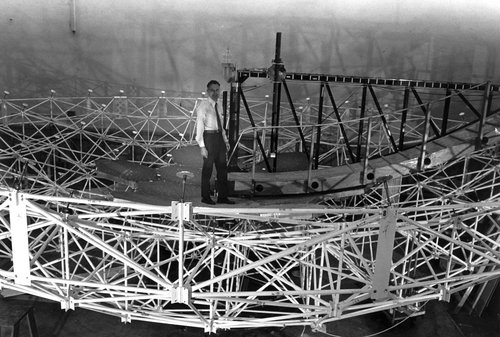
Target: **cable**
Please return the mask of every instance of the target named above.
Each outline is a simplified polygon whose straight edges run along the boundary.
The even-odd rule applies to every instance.
[[[377,336],[391,330],[396,327],[400,325],[409,319],[412,316],[407,316],[407,317],[396,324],[391,326],[388,328],[378,332],[371,334],[363,336],[364,337],[372,337]],[[332,337],[343,337],[341,336],[332,334],[325,332],[319,331],[319,332]],[[422,307],[426,307],[424,306],[430,301],[426,301],[422,306]]]
[[[320,330],[320,333],[322,333],[332,337],[342,337],[342,336],[331,334],[327,332],[321,332]]]

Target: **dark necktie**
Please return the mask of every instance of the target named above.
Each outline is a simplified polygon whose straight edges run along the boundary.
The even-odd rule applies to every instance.
[[[219,133],[220,132],[222,132],[222,127],[218,111],[217,107],[217,103],[215,103],[215,111],[217,119],[217,124]]]

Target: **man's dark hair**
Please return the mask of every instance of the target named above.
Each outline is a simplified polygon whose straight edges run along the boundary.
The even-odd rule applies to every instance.
[[[210,80],[207,85],[207,89],[210,85],[216,84],[216,85],[220,86],[220,83],[218,81],[214,80]]]

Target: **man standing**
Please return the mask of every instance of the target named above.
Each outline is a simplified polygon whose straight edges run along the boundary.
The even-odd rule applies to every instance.
[[[215,80],[210,80],[207,85],[207,90],[208,100],[202,101],[196,110],[197,115],[196,128],[196,140],[200,148],[203,159],[201,186],[201,192],[202,202],[207,204],[214,205],[215,203],[210,196],[210,180],[212,173],[214,163],[215,164],[217,176],[217,190],[218,194],[217,203],[234,204],[234,201],[228,199],[227,165],[226,160],[226,155],[229,148],[229,143],[224,129],[222,125],[217,103],[220,93],[220,84]]]

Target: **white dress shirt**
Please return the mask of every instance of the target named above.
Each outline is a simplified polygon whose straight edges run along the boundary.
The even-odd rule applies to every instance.
[[[205,147],[203,136],[204,130],[210,130],[214,131],[218,130],[217,118],[216,113],[215,106],[216,102],[209,97],[200,103],[196,109],[197,118],[196,123],[196,135],[195,139],[200,147]],[[220,109],[218,104],[219,117],[221,122],[222,131],[222,135],[225,143],[228,144],[228,140],[222,123],[223,120],[220,114]]]

